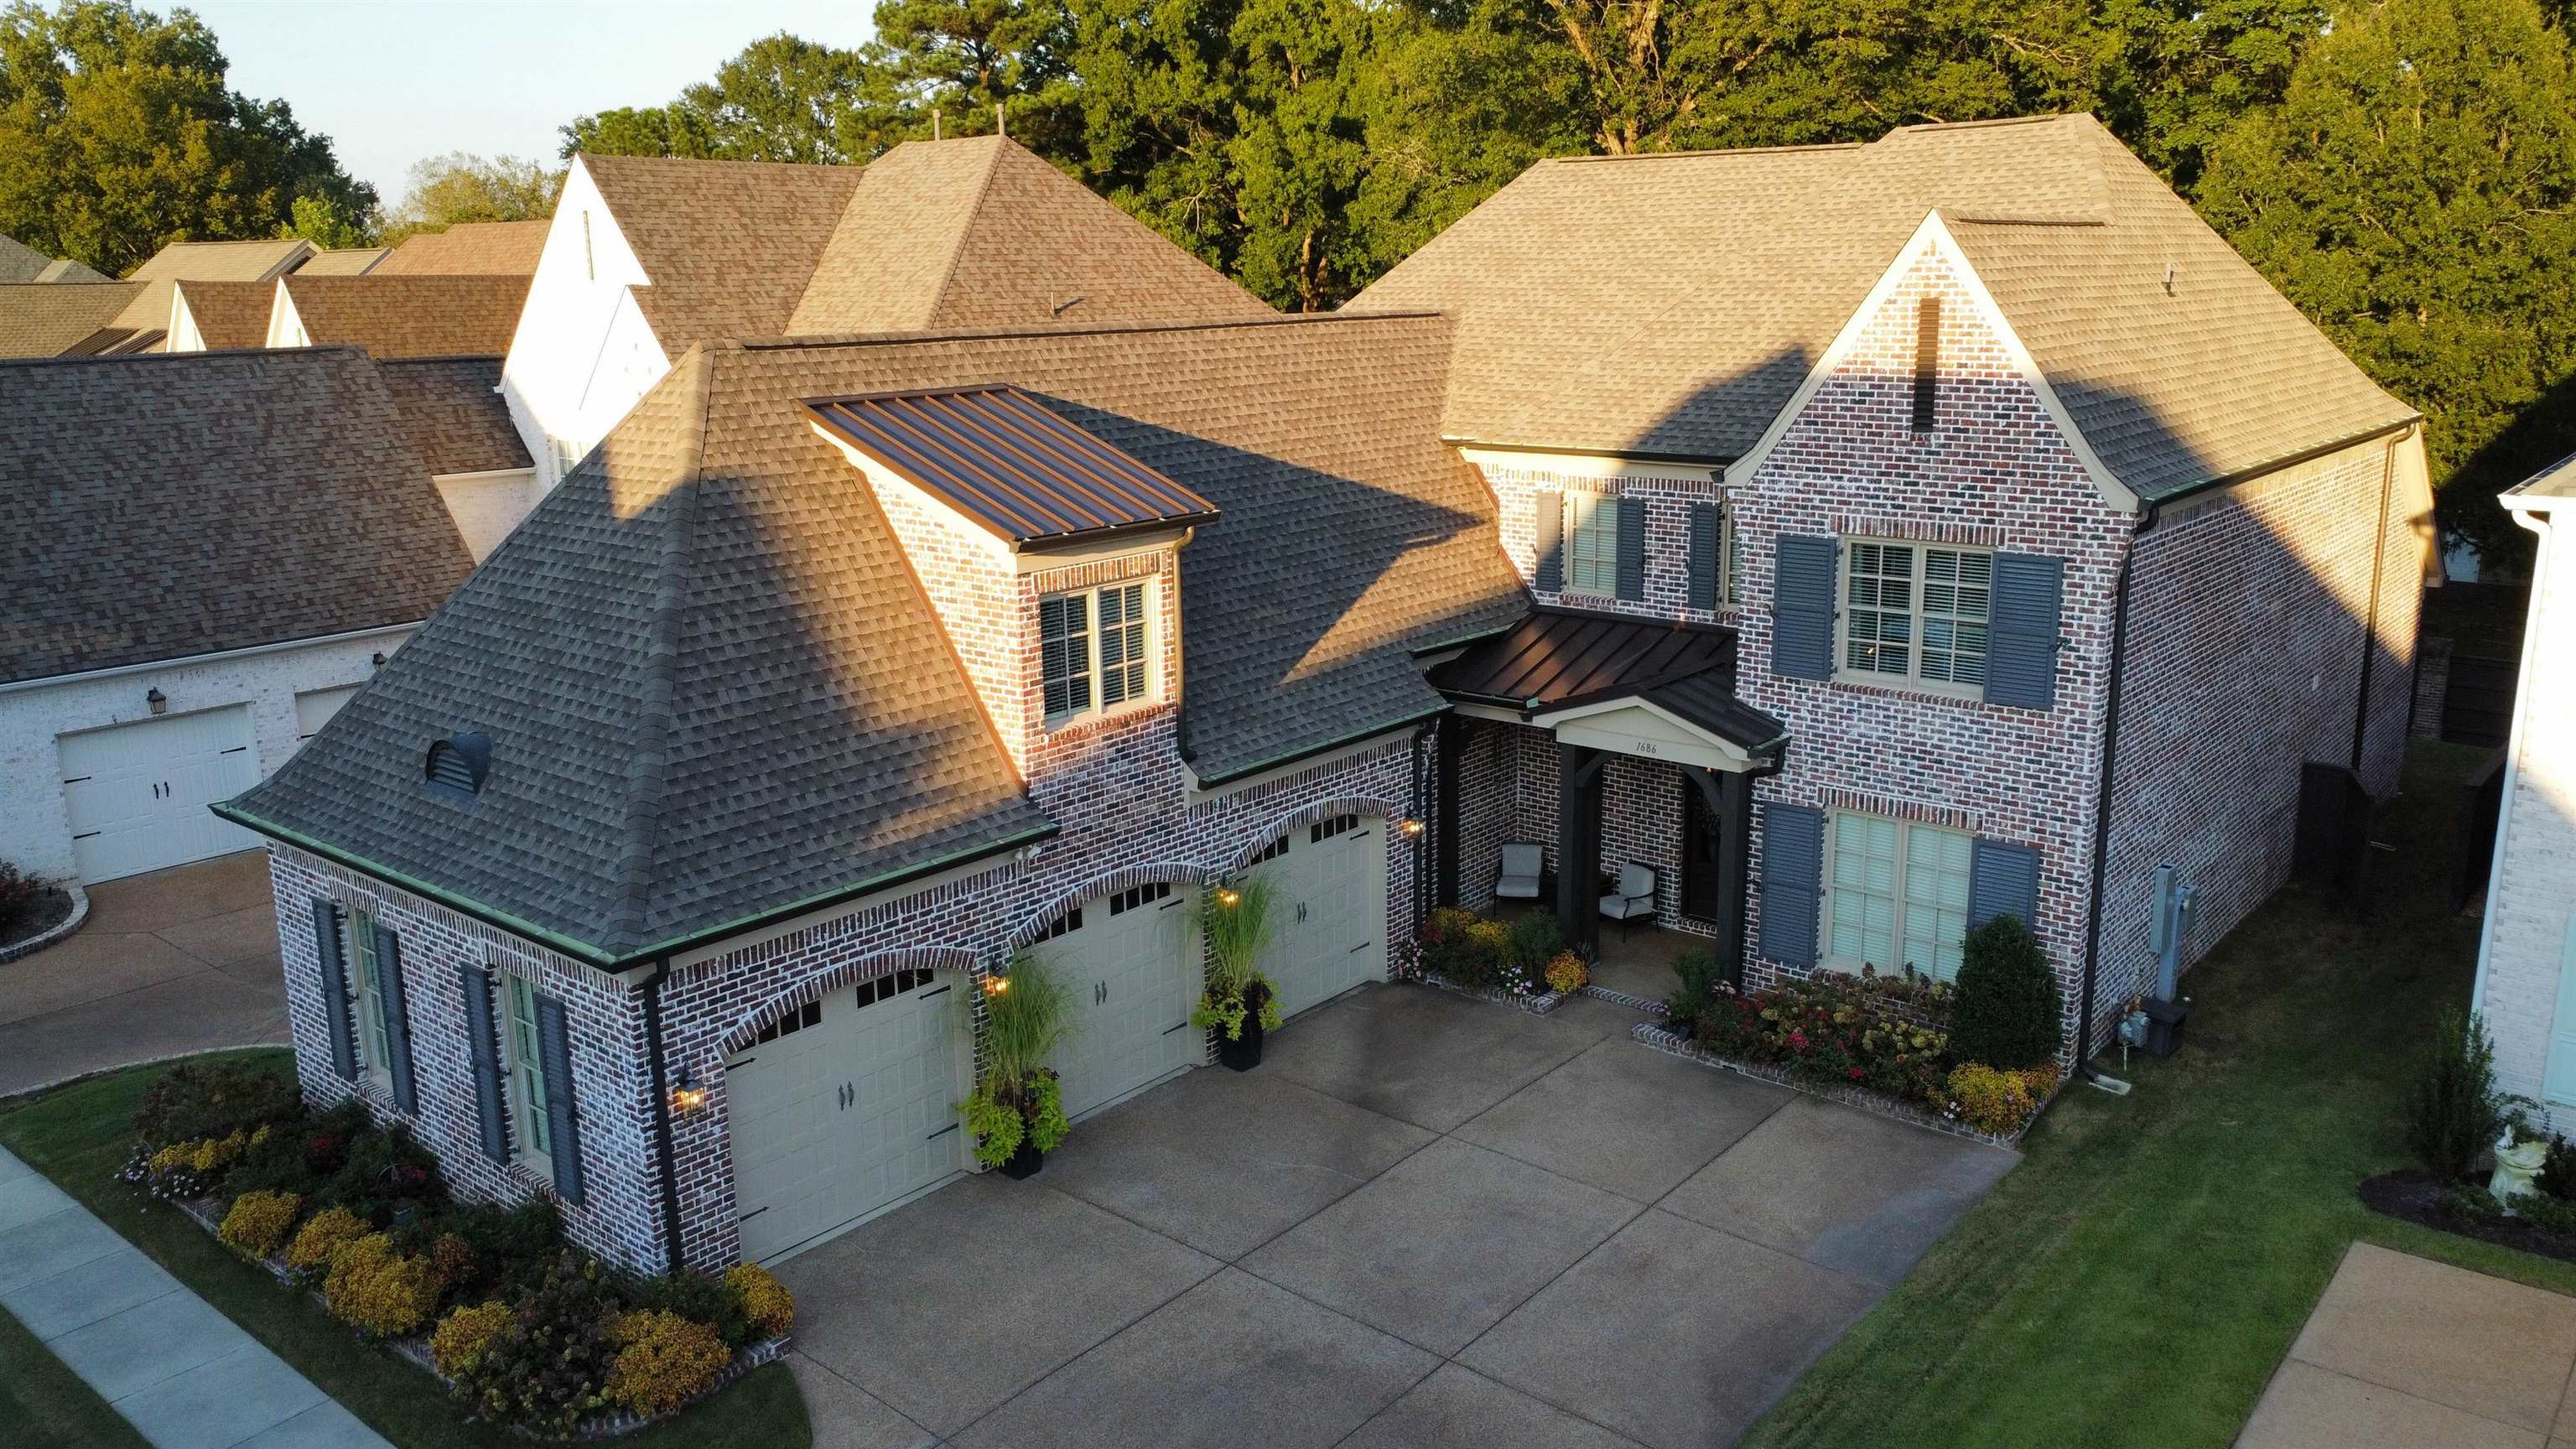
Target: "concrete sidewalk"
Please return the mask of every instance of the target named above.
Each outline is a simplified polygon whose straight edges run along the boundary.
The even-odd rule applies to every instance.
[[[159,1449],[391,1449],[386,1441],[13,1154],[0,1148],[0,1309],[4,1307]]]
[[[2576,1299],[2373,1246],[2355,1243],[2347,1254],[2237,1441],[2239,1449],[2522,1449],[2576,1449],[2576,1406],[2568,1391],[2576,1366]]]

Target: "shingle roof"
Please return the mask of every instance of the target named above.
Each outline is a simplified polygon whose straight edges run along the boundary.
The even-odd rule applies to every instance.
[[[531,280],[521,276],[384,275],[381,271],[360,277],[307,277],[298,272],[285,278],[286,292],[310,340],[317,345],[361,345],[380,358],[500,354],[509,347]]]
[[[1043,831],[858,470],[806,424],[803,400],[1006,379],[1063,419],[1217,503],[1225,515],[1192,543],[1182,570],[1195,764],[1211,776],[1404,722],[1442,706],[1414,666],[1409,647],[1499,627],[1520,614],[1524,597],[1497,544],[1489,494],[1434,435],[1450,333],[1438,318],[1317,319],[1190,328],[1078,331],[693,350],[320,736],[237,806],[252,816],[613,957]],[[471,804],[420,785],[426,743],[466,728],[493,738],[492,773]]]
[[[499,392],[502,359],[497,356],[379,360],[378,371],[417,453],[430,474],[442,475],[532,467],[532,460]]]
[[[1001,136],[900,144],[868,165],[785,330],[790,335],[1025,327],[1062,323],[1175,322],[1274,315],[1273,309],[1034,154]]]
[[[144,289],[141,284],[122,282],[88,283],[18,283],[0,283],[0,358],[37,358],[57,356],[114,322]]]
[[[75,282],[84,283],[106,282],[111,278],[71,258],[61,258],[48,263],[35,277],[36,281],[47,283]]]
[[[385,246],[323,250],[306,259],[295,269],[297,274],[307,276],[342,276],[367,274],[391,254],[392,249]]]
[[[234,241],[184,242],[170,244],[128,273],[128,281],[251,281],[272,279],[317,251],[309,242],[295,238]]]
[[[1439,308],[1459,317],[1461,354],[1443,424],[1450,436],[1473,441],[1715,459],[1737,458],[1757,439],[1929,211],[1938,210],[2099,456],[2131,488],[2150,497],[2409,418],[2413,411],[2375,387],[2089,115],[1899,129],[1868,145],[1541,161],[1354,300],[1352,310]],[[2177,291],[2163,292],[2166,262],[2177,264]]]
[[[205,354],[0,364],[0,501],[13,525],[0,533],[0,682],[38,678],[409,622],[427,616],[472,567],[465,547],[412,449],[372,363],[353,349]],[[174,520],[170,499],[185,499],[184,519]]]
[[[42,280],[42,273],[52,261],[45,254],[28,247],[9,236],[0,235],[0,284],[25,283]]]
[[[632,293],[667,354],[675,356],[697,341],[782,335],[859,180],[861,168],[590,155],[579,157],[651,282]]]
[[[511,222],[461,223],[435,233],[416,233],[405,239],[372,270],[371,275],[499,275],[534,276],[551,223],[548,219]]]
[[[206,350],[256,348],[266,345],[277,285],[274,281],[233,282],[183,281],[175,284],[177,294],[195,323]]]
[[[2547,466],[2531,477],[2505,490],[2506,498],[2521,497],[2552,499],[2576,498],[2576,454]]]

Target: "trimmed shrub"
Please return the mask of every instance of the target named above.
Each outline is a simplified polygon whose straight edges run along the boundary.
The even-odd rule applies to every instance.
[[[325,1305],[332,1316],[374,1338],[400,1337],[416,1331],[435,1313],[440,1288],[426,1260],[398,1255],[388,1234],[372,1233],[344,1244],[333,1252],[324,1282]]]
[[[445,1316],[434,1331],[429,1345],[439,1373],[454,1381],[478,1365],[491,1342],[512,1319],[512,1309],[500,1301],[488,1301],[475,1305],[458,1307]]]
[[[1954,996],[1951,1049],[1960,1060],[2012,1071],[2055,1061],[2060,1044],[2060,1009],[2055,980],[2044,952],[2025,924],[2013,916],[1996,916],[1968,934]]]
[[[457,1392],[473,1412],[496,1423],[554,1437],[568,1437],[584,1417],[603,1406],[602,1386],[619,1350],[608,1334],[613,1306],[604,1289],[600,1264],[569,1251],[557,1254],[538,1286],[517,1304],[508,1323],[490,1339],[481,1355],[458,1376]]]
[[[308,1219],[292,1240],[284,1256],[287,1266],[301,1275],[327,1272],[338,1249],[368,1234],[369,1225],[346,1208],[329,1206]]]
[[[438,1216],[437,1228],[461,1239],[474,1253],[478,1275],[454,1287],[470,1287],[490,1295],[516,1298],[539,1285],[561,1246],[559,1216],[553,1200],[541,1197],[507,1208],[479,1204],[454,1207]]]
[[[311,1134],[306,1124],[288,1122],[256,1130],[240,1158],[232,1166],[225,1179],[225,1189],[237,1195],[258,1192],[286,1193],[301,1198],[311,1196],[324,1179],[308,1167],[306,1154]]]
[[[791,1331],[795,1318],[795,1306],[791,1292],[766,1269],[754,1263],[738,1263],[727,1271],[723,1281],[740,1305],[740,1311],[751,1328],[766,1337],[778,1337]]]
[[[1829,1086],[1861,1086],[1904,1100],[1939,1107],[1945,1105],[1947,1037],[1938,1030],[1889,1012],[1905,998],[1884,996],[1878,978],[1828,972],[1747,996],[1723,984],[1716,986],[1709,1007],[1696,1019],[1698,1040],[1708,1049],[1734,1059],[1784,1068],[1793,1077]]]
[[[255,1070],[238,1063],[185,1063],[166,1070],[146,1088],[132,1125],[143,1146],[156,1150],[177,1143],[227,1138],[238,1131],[244,1138],[261,1126],[287,1121],[302,1114],[292,1076],[272,1071]]]
[[[256,1190],[236,1197],[218,1228],[218,1240],[251,1258],[267,1258],[285,1241],[303,1202],[295,1194]]]
[[[1970,1062],[1955,1069],[1947,1079],[1953,1116],[1982,1131],[2004,1136],[2022,1127],[2046,1100],[2057,1084],[2058,1071],[2054,1063],[2020,1070],[2005,1070]]]
[[[667,1414],[713,1389],[731,1360],[731,1351],[713,1328],[667,1311],[645,1310],[618,1314],[609,1336],[618,1349],[603,1388],[608,1401],[649,1417]]]
[[[687,1270],[623,1283],[621,1297],[635,1310],[667,1312],[711,1328],[730,1346],[744,1343],[751,1333],[742,1301],[722,1276]]]
[[[1528,912],[1509,924],[1503,953],[1505,965],[1534,981],[1540,978],[1550,960],[1564,950],[1565,942],[1559,921],[1552,912],[1541,909]]]
[[[10,931],[34,916],[37,906],[45,891],[45,884],[40,880],[27,874],[13,863],[0,861],[0,932]]]
[[[1693,949],[1679,954],[1671,965],[1678,982],[1677,989],[1666,998],[1669,1018],[1678,1021],[1698,1021],[1716,1000],[1720,976],[1717,960],[1713,952],[1703,949]]]
[[[1544,969],[1544,979],[1549,990],[1562,994],[1580,991],[1589,981],[1588,967],[1579,956],[1570,951],[1562,951],[1549,960]]]
[[[448,1198],[435,1158],[414,1139],[407,1126],[397,1123],[383,1129],[367,1128],[350,1138],[342,1162],[312,1194],[317,1202],[346,1206],[377,1225],[389,1221],[395,1207],[404,1204],[436,1209]]]
[[[2493,1045],[2480,1016],[2451,1009],[2441,1016],[2410,1101],[2407,1141],[2428,1169],[2444,1181],[2462,1181],[2469,1176],[2479,1155],[2497,1141],[2505,1122],[2504,1107],[2495,1088]]]

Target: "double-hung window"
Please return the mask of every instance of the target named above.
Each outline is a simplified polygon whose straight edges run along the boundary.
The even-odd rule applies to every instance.
[[[342,913],[344,940],[343,958],[355,989],[358,1007],[358,1042],[361,1061],[368,1080],[384,1086],[390,1083],[392,1054],[377,963],[376,923],[370,911],[349,908]]]
[[[1040,604],[1041,658],[1045,712],[1050,727],[1090,714],[1104,713],[1147,697],[1150,685],[1147,634],[1147,585],[1140,581],[1044,598]]]
[[[1610,596],[1617,592],[1619,499],[1597,494],[1569,492],[1565,496],[1565,586],[1568,591]]]
[[[1835,964],[1855,970],[1865,963],[1885,975],[1907,968],[1944,980],[1956,979],[1967,929],[1973,837],[1964,832],[1862,813],[1840,812],[1831,817],[1826,882],[1824,955]]]
[[[552,1148],[548,1102],[549,1089],[537,1024],[536,992],[524,977],[504,973],[508,1094],[512,1113],[512,1143],[517,1160],[552,1180]]]
[[[1845,551],[1842,666],[1851,674],[1976,688],[1985,681],[1993,559],[1989,552],[1907,543],[1851,541]]]

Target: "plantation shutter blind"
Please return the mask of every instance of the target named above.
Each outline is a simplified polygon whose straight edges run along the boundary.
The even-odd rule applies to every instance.
[[[1720,522],[1718,505],[1700,503],[1691,505],[1688,518],[1687,606],[1693,609],[1715,611],[1719,606],[1719,564]]]
[[[1616,563],[1615,596],[1622,601],[1640,602],[1645,598],[1644,571],[1646,508],[1642,499],[1624,497],[1608,501],[1605,505],[1616,510]]]
[[[389,1060],[387,1065],[395,1107],[406,1114],[417,1114],[417,1100],[397,933],[380,922],[374,926],[375,944],[374,962],[381,1008],[384,1016]]]
[[[1562,492],[1543,488],[1533,495],[1533,518],[1535,557],[1534,587],[1541,591],[1562,591],[1564,579],[1563,537],[1564,503]]]
[[[1832,537],[1781,536],[1775,546],[1772,672],[1783,677],[1823,680],[1832,676],[1834,660],[1838,543]]]
[[[1822,870],[1823,817],[1818,810],[1800,806],[1765,804],[1762,808],[1763,821],[1759,948],[1762,957],[1798,967],[1812,967],[1817,959]]]
[[[1972,843],[1967,928],[1972,932],[1996,916],[2011,915],[2036,931],[2038,852],[2034,847],[1979,838]]]
[[[559,999],[540,993],[536,997],[539,1053],[546,1079],[546,1101],[555,1190],[566,1203],[577,1206],[584,1202],[578,1128],[579,1116],[575,1105],[565,1009]]]
[[[349,987],[342,950],[339,907],[326,898],[316,898],[312,904],[317,960],[333,1071],[344,1080],[356,1080],[358,1071]]]
[[[1984,698],[1987,703],[2041,709],[2053,708],[2062,598],[2063,560],[2052,556],[2000,553],[1993,556],[1990,630]]]
[[[509,1152],[491,985],[488,972],[471,964],[457,967],[465,1008],[469,1052],[482,1150],[487,1158],[496,1163],[507,1163]]]

